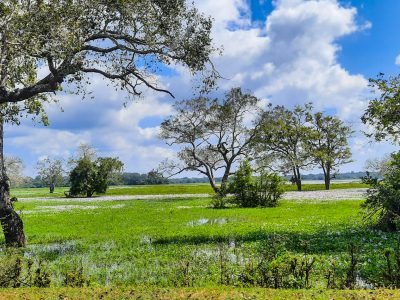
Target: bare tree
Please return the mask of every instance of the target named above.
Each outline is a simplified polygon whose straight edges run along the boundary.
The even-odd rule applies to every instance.
[[[251,142],[255,139],[259,124],[255,122],[250,122],[249,119],[259,120],[258,115],[260,113],[257,104],[259,100],[251,94],[243,93],[240,88],[234,88],[227,93],[223,99],[198,98],[180,102],[175,105],[176,113],[161,124],[161,137],[170,145],[178,145],[184,147],[177,153],[178,161],[165,161],[162,165],[162,170],[172,176],[185,171],[195,171],[207,177],[213,189],[217,194],[225,195],[229,176],[233,174],[232,167],[242,159],[249,156],[252,151]],[[222,174],[221,185],[216,185],[216,173]]]
[[[14,156],[6,156],[5,159],[5,166],[10,184],[11,187],[16,187],[20,185],[24,182],[24,177],[22,173],[24,168],[24,164],[22,159],[20,157]]]
[[[390,171],[390,168],[391,156],[387,154],[381,158],[377,158],[367,159],[365,163],[364,169],[368,172],[373,172],[378,174],[379,176],[383,176]]]
[[[63,165],[63,161],[59,159],[44,158],[44,159],[39,160],[37,164],[38,174],[42,182],[49,186],[50,193],[54,192],[55,187],[63,182],[63,176],[65,173]]]

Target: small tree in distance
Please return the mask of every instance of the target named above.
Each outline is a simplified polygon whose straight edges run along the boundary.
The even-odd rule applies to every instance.
[[[122,173],[123,168],[123,164],[119,159],[110,157],[99,157],[93,160],[89,155],[84,155],[75,161],[75,165],[70,174],[70,185],[71,183],[69,194],[71,196],[76,196],[83,195],[87,197],[92,197],[94,193],[100,194],[105,193],[112,178],[112,177]]]
[[[304,107],[300,106],[296,106],[292,111],[282,106],[269,106],[262,116],[262,125],[258,137],[256,145],[257,149],[263,153],[261,161],[261,165],[266,158],[270,168],[276,169],[282,173],[286,174],[291,173],[293,176],[293,181],[297,186],[298,191],[302,191],[301,169],[309,167],[314,163],[307,150],[306,144],[309,137],[309,133],[310,129],[307,124],[312,107],[311,103],[307,103]]]
[[[8,179],[11,187],[16,187],[23,183],[25,178],[24,177],[22,173],[24,168],[24,164],[21,158],[16,156],[6,156],[5,159],[5,167]]]
[[[63,177],[65,173],[63,166],[63,161],[59,159],[52,159],[48,157],[38,161],[37,166],[39,176],[41,181],[49,187],[49,193],[54,193],[55,186],[62,184],[64,179]]]
[[[310,120],[311,126],[311,130],[308,137],[308,148],[309,154],[322,169],[324,175],[325,189],[329,191],[331,179],[334,178],[335,172],[339,166],[351,162],[351,156],[352,156],[350,148],[347,141],[352,133],[351,127],[347,126],[339,119],[333,116],[324,116],[322,112],[318,112],[314,114]]]

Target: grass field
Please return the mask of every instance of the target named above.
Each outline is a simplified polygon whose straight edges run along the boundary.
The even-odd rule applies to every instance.
[[[111,186],[105,195],[154,195],[177,194],[214,194],[209,184],[170,184],[168,185],[153,185],[131,186]],[[56,188],[54,193],[50,194],[48,188],[22,188],[12,189],[12,195],[19,198],[30,197],[65,197],[64,192],[68,190],[67,186],[66,187]],[[333,189],[364,188],[368,186],[360,182],[350,182],[348,183],[333,183],[331,187]],[[323,184],[303,184],[303,191],[323,190],[325,189]],[[285,188],[288,191],[295,191],[297,187],[287,184]]]
[[[357,272],[361,287],[371,287],[382,279],[387,248],[396,249],[398,235],[370,229],[363,221],[360,206],[363,200],[284,200],[275,208],[246,208],[212,209],[208,207],[211,198],[198,198],[108,201],[86,200],[46,201],[34,200],[24,201],[22,197],[38,197],[49,196],[46,189],[21,189],[12,191],[22,199],[14,204],[23,219],[29,244],[23,252],[24,257],[33,259],[35,265],[40,265],[50,275],[52,288],[43,290],[22,288],[0,291],[0,299],[12,298],[31,299],[68,297],[72,299],[102,298],[109,299],[140,297],[144,299],[185,299],[189,298],[200,299],[349,299],[383,299],[400,297],[397,292],[385,290],[373,291],[352,291],[326,290],[326,279],[327,265],[338,263],[342,276],[349,260],[349,248],[351,244],[357,245],[358,257]],[[311,276],[310,290],[278,290],[249,288],[239,280],[245,262],[251,261],[259,252],[270,247],[271,238],[279,237],[285,247],[288,257],[296,257],[300,260],[315,257],[316,261]],[[108,195],[177,194],[209,193],[208,185],[165,185],[159,186],[120,187],[110,188]],[[78,272],[85,282],[83,289],[63,288],[67,272]],[[365,187],[358,183],[341,183],[333,188]],[[318,190],[321,186],[311,184],[304,189]],[[7,254],[3,251],[0,255],[3,264]],[[307,255],[303,254],[307,243]],[[223,275],[230,278],[228,283]],[[61,188],[56,192],[61,196]]]
[[[396,245],[396,235],[371,230],[363,223],[360,211],[361,200],[329,201],[284,201],[276,208],[260,208],[246,209],[234,208],[219,210],[207,208],[210,199],[144,200],[95,202],[59,202],[21,201],[16,203],[16,208],[22,215],[25,225],[29,245],[25,255],[45,262],[52,274],[52,284],[56,286],[61,285],[62,272],[78,264],[82,265],[86,276],[93,285],[149,285],[161,287],[179,285],[179,279],[175,277],[181,271],[182,261],[190,261],[194,279],[191,285],[198,287],[219,287],[218,257],[221,249],[230,255],[245,256],[275,233],[282,237],[289,252],[295,255],[303,255],[302,241],[307,241],[309,245],[309,255],[316,256],[319,262],[329,259],[338,259],[347,255],[349,243],[358,243],[361,248],[361,255],[373,260],[372,264],[362,264],[361,273],[372,278],[379,275],[374,273],[375,265],[382,263],[384,249]],[[317,268],[316,274],[323,270]]]

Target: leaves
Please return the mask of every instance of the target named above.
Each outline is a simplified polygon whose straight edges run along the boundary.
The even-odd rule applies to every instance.
[[[382,73],[375,79],[369,79],[370,86],[374,91],[378,93],[378,97],[370,101],[367,109],[361,119],[364,124],[371,126],[375,130],[371,132],[364,133],[369,137],[373,138],[377,141],[390,140],[395,143],[399,143],[400,133],[400,123],[399,119],[400,111],[400,75],[385,79]]]

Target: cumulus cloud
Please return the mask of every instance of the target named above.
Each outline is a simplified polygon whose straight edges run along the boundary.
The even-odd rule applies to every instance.
[[[275,0],[272,12],[264,18],[264,22],[252,22],[252,13],[247,0],[199,0],[195,2],[199,10],[214,18],[212,34],[215,45],[223,48],[223,56],[215,55],[213,59],[216,67],[224,78],[219,83],[221,92],[238,85],[252,91],[265,102],[290,106],[312,101],[318,109],[334,110],[347,121],[359,120],[360,115],[366,104],[367,80],[360,74],[352,74],[339,64],[337,58],[341,50],[337,40],[342,37],[371,27],[371,23],[356,24],[357,9],[342,5],[337,0]],[[127,170],[144,172],[154,167],[164,158],[172,155],[173,151],[157,139],[159,122],[173,111],[172,102],[163,94],[147,91],[144,97],[136,102],[129,102],[125,109],[122,104],[126,96],[123,92],[114,90],[104,85],[103,81],[98,78],[93,78],[94,82],[90,88],[95,99],[82,101],[76,96],[66,94],[62,96],[60,103],[65,112],[61,113],[59,107],[53,106],[48,109],[52,123],[50,128],[33,128],[25,122],[23,128],[13,128],[8,136],[9,150],[18,152],[23,145],[25,152],[32,153],[36,156],[56,154],[68,155],[80,141],[90,142],[104,154],[118,156],[125,161]],[[161,82],[171,90],[179,99],[191,97],[193,93],[189,74],[177,65],[173,76],[160,78]],[[362,140],[354,140],[355,150],[362,144]]]

